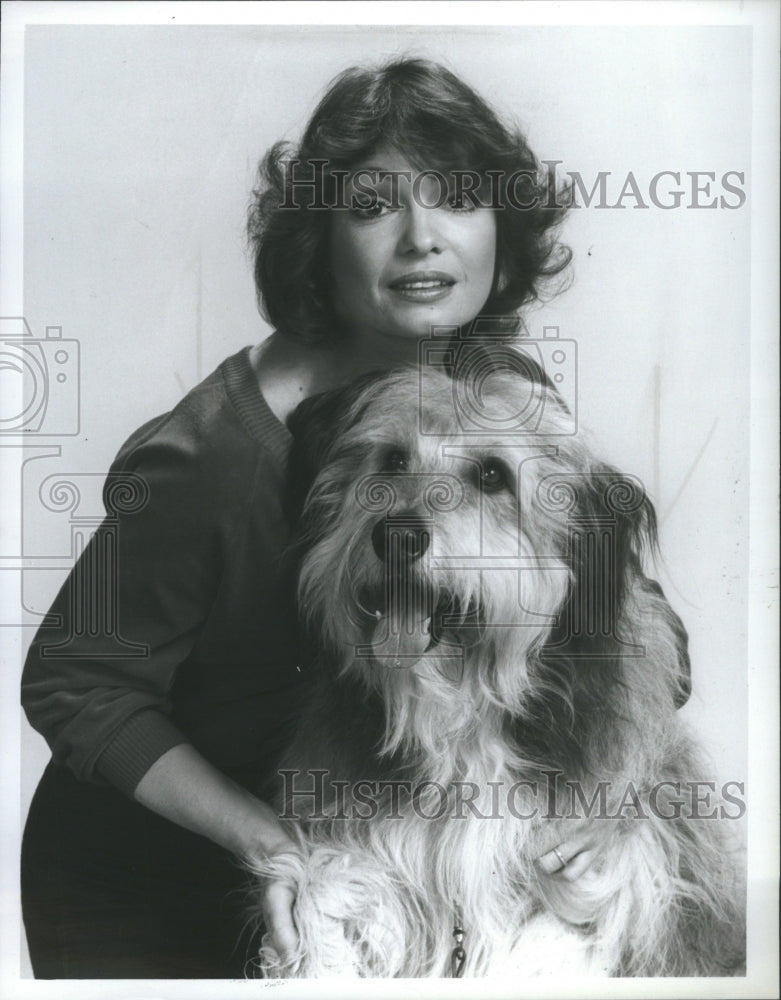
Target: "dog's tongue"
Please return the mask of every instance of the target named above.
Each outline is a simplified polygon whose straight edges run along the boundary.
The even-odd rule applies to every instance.
[[[424,655],[431,642],[430,627],[431,619],[391,611],[386,614],[377,613],[377,619],[373,631],[371,643],[373,656],[382,665],[394,668],[410,668]]]

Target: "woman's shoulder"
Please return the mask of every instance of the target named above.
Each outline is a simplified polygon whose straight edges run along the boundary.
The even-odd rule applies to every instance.
[[[190,475],[222,478],[223,473],[234,482],[244,468],[249,473],[264,457],[273,464],[284,464],[290,444],[290,434],[272,411],[262,395],[250,358],[251,348],[246,348],[227,359],[210,375],[187,393],[173,409],[148,421],[131,434],[119,450],[113,468],[163,465]]]

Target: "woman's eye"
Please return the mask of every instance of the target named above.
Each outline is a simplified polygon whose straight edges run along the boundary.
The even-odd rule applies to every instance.
[[[468,198],[462,196],[458,197],[453,196],[448,199],[447,206],[450,211],[461,213],[469,213],[475,211],[476,205]]]
[[[352,214],[362,219],[371,219],[378,218],[386,214],[392,207],[391,203],[378,198],[373,198],[364,205],[358,204],[354,204],[351,209]]]
[[[481,469],[479,477],[479,483],[482,489],[486,492],[496,492],[500,490],[508,488],[508,481],[505,469],[502,463],[497,460],[489,459],[483,463]]]
[[[383,464],[383,471],[390,472],[402,472],[407,470],[408,464],[408,460],[406,454],[401,451],[393,451],[386,454]]]

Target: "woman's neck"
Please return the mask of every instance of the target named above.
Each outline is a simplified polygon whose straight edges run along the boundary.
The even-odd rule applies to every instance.
[[[418,364],[419,340],[413,337],[399,337],[367,336],[352,334],[340,339],[329,351],[329,362],[336,380],[347,382],[367,372],[389,370],[404,366]]]
[[[256,373],[260,389],[273,413],[284,423],[299,403],[313,395],[348,384],[366,372],[388,370],[418,363],[418,340],[402,338],[369,341],[362,338],[346,338],[333,346],[305,346],[276,332],[251,350],[250,361]]]

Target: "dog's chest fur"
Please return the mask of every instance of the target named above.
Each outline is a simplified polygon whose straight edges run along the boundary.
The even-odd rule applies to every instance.
[[[415,910],[417,919],[405,922],[414,940],[395,942],[402,952],[405,976],[449,976],[454,924],[458,920],[466,930],[468,973],[483,973],[518,955],[519,940],[525,938],[530,957],[542,940],[569,941],[569,954],[559,955],[562,961],[586,962],[583,936],[560,925],[556,935],[550,918],[539,922],[544,903],[533,859],[550,846],[555,824],[541,818],[547,803],[539,769],[530,763],[524,772],[510,762],[517,761],[511,724],[498,710],[467,721],[460,732],[443,739],[441,757],[435,758],[414,743],[388,755],[379,752],[387,728],[386,707],[377,694],[350,680],[322,677],[314,686],[295,739],[282,764],[297,774],[287,779],[288,798],[284,808],[306,824],[309,844],[337,844],[359,864],[364,856],[390,886],[404,885],[404,905]]]

